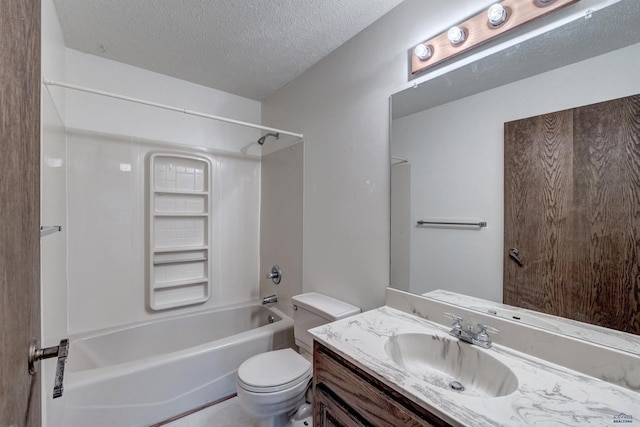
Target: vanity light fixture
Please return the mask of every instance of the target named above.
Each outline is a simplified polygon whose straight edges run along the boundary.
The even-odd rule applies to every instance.
[[[451,43],[452,45],[457,46],[461,44],[465,41],[466,37],[466,33],[464,29],[455,25],[448,30],[447,37]]]
[[[424,44],[420,44],[416,46],[414,50],[414,54],[422,61],[424,61],[428,59],[432,56],[433,52],[433,51],[430,46],[428,46]]]
[[[507,19],[507,13],[504,7],[500,3],[496,3],[489,7],[487,12],[487,16],[490,24],[495,27],[496,27],[504,23]]]
[[[453,26],[448,30],[416,45],[409,52],[411,59],[411,74],[415,74],[484,43],[504,33],[526,24],[538,18],[568,6],[581,0],[495,0],[494,4],[468,19]]]

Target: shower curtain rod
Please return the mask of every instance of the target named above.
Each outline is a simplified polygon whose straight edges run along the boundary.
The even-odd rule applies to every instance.
[[[153,102],[126,96],[99,90],[89,88],[67,83],[53,80],[48,78],[43,78],[44,85],[53,86],[58,86],[70,89],[94,94],[141,104],[195,116],[224,122],[252,128],[278,133],[282,135],[287,135],[302,139],[304,134],[296,133],[278,129],[255,124],[219,116],[212,115],[186,109]]]

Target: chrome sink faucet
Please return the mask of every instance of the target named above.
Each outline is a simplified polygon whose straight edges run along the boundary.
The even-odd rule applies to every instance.
[[[452,328],[449,333],[451,335],[461,340],[481,347],[486,349],[491,348],[492,342],[488,332],[489,328],[493,333],[498,331],[492,328],[487,325],[480,323],[477,324],[479,330],[476,332],[472,331],[471,328],[465,329],[462,324],[463,320],[461,317],[451,314],[452,320]]]

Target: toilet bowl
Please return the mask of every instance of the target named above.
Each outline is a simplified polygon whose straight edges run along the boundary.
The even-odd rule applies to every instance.
[[[292,297],[294,308],[294,330],[295,342],[301,348],[299,353],[290,348],[262,353],[248,359],[238,368],[236,389],[240,404],[247,413],[264,421],[260,426],[281,427],[290,426],[299,424],[294,420],[301,420],[300,425],[311,425],[311,411],[306,399],[307,391],[310,387],[312,375],[312,365],[311,361],[313,340],[308,329],[359,313],[359,308],[345,302],[317,293],[308,293]]]
[[[312,374],[312,367],[310,362],[291,348],[263,353],[252,357],[243,363],[238,370],[237,383],[237,393],[244,409],[251,415],[258,418],[266,418],[290,412],[305,403],[305,393],[310,383]]]

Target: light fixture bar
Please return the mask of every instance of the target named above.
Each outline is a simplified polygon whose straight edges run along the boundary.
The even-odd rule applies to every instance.
[[[459,28],[463,35],[463,39],[457,43],[452,42],[448,36],[448,30],[430,39],[419,44],[427,47],[430,51],[430,55],[425,57],[425,55],[418,56],[415,51],[415,45],[411,52],[411,73],[415,74],[468,50],[480,45],[498,36],[532,21],[542,16],[570,5],[581,0],[505,0],[496,3],[504,8],[505,16],[495,18],[494,22],[502,21],[497,24],[492,24],[486,10],[459,24],[452,26],[451,28]],[[492,12],[494,17],[497,8],[493,8]],[[451,36],[459,35],[458,31]],[[420,54],[424,49],[419,49]]]

